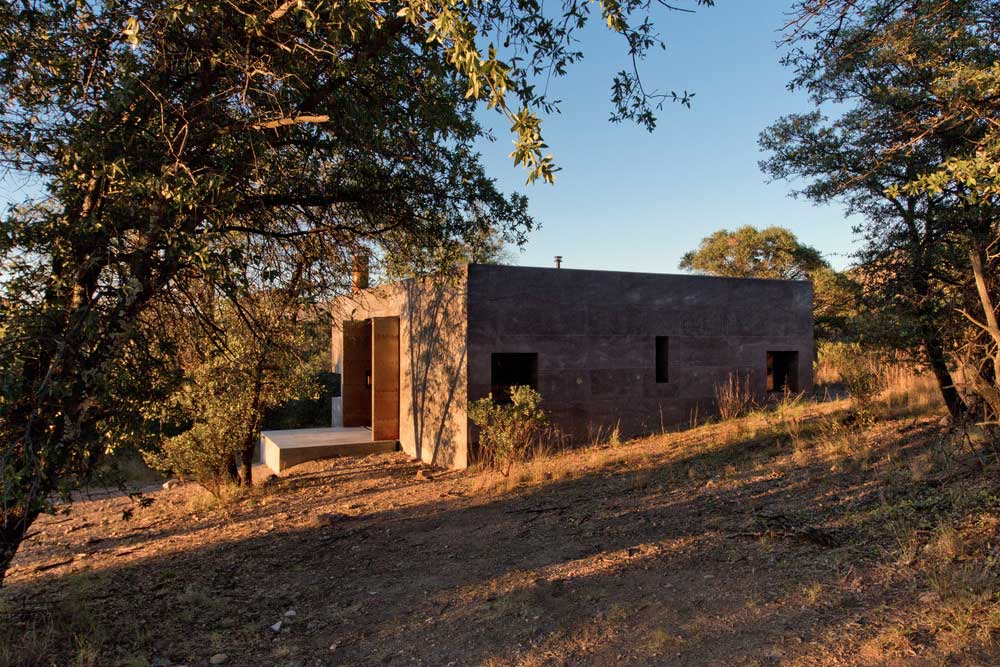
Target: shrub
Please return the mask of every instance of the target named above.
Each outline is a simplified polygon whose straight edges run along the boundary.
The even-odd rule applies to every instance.
[[[196,424],[192,429],[172,438],[163,441],[158,450],[147,454],[147,461],[151,467],[167,474],[174,474],[184,479],[196,481],[212,494],[216,496],[221,496],[223,488],[232,481],[231,469],[236,466],[236,461],[242,448],[242,442],[231,438],[219,437],[219,433],[207,424]]]
[[[730,373],[726,382],[715,387],[715,392],[717,407],[720,419],[724,421],[739,418],[749,413],[755,407],[755,400],[748,374],[742,380],[738,375]]]
[[[164,438],[156,449],[145,453],[146,462],[155,470],[198,482],[213,495],[221,496],[226,486],[236,482],[251,487],[251,458],[258,441],[264,414],[267,410],[298,396],[308,396],[316,390],[308,374],[290,360],[284,365],[259,363],[262,357],[268,359],[277,353],[262,346],[254,346],[250,351],[239,355],[217,353],[209,355],[188,370],[188,381],[160,407],[164,423],[171,424],[177,433]],[[256,368],[266,368],[263,377],[254,374]]]
[[[792,445],[795,451],[800,451],[804,445],[803,430],[803,414],[802,410],[803,400],[803,394],[793,394],[786,392],[774,406],[773,417],[768,420],[773,422],[778,432],[785,436]]]
[[[147,418],[161,425],[162,441],[145,455],[147,463],[156,470],[197,481],[216,496],[229,482],[251,487],[253,458],[266,415],[295,399],[316,400],[320,391],[308,355],[314,339],[315,324],[298,320],[304,308],[293,289],[283,290],[261,290],[244,296],[239,308],[226,301],[207,300],[200,312],[214,326],[213,330],[198,317],[178,321],[164,333],[177,348],[176,371],[184,377],[177,390],[148,409]]]
[[[881,361],[876,353],[864,351],[859,343],[837,343],[826,346],[824,350],[824,361],[836,369],[842,382],[851,396],[853,405],[860,421],[869,422],[874,419],[873,409],[877,399],[884,386],[884,378],[880,367]]]
[[[469,417],[480,429],[479,443],[481,460],[484,467],[495,469],[506,476],[514,462],[524,459],[537,444],[548,419],[540,406],[542,399],[540,393],[528,386],[515,386],[510,389],[511,402],[503,404],[494,402],[492,395],[469,404]]]
[[[236,383],[220,359],[216,358],[191,372],[192,378],[183,391],[177,392],[164,407],[178,421],[189,415],[195,415],[195,419],[176,435],[164,438],[156,449],[145,453],[146,462],[156,470],[198,482],[214,495],[219,495],[224,486],[232,482],[241,453],[252,428],[246,413],[248,401],[240,389],[244,385]]]

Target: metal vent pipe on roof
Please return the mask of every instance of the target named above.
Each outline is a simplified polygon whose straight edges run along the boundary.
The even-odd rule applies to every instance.
[[[554,257],[554,258],[556,269],[561,268],[563,257],[558,255]]]

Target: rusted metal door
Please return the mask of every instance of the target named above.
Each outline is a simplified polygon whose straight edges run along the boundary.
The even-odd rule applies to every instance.
[[[395,440],[399,438],[400,377],[399,366],[399,317],[379,317],[372,319],[372,357],[373,361],[372,384],[372,419],[373,440]]]
[[[372,403],[371,382],[372,360],[372,320],[348,320],[343,322],[343,354],[342,375],[343,423],[345,427],[372,426]]]

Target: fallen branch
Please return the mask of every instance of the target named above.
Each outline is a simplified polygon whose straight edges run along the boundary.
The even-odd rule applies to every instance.
[[[75,558],[70,558],[65,560],[39,565],[34,568],[34,572],[42,572],[56,568],[65,565],[70,564],[74,562]]]
[[[135,532],[147,530],[153,527],[164,523],[169,520],[165,518],[159,520],[153,521],[143,526],[137,526],[131,529],[129,532]]]

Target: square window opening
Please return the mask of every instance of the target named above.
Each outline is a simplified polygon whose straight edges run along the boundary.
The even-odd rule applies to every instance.
[[[655,375],[657,383],[669,383],[669,337],[665,336],[657,336],[655,339]]]
[[[798,351],[767,351],[767,392],[799,392],[798,381]]]
[[[537,375],[538,353],[492,353],[491,358],[491,392],[494,402],[501,404],[507,404],[511,402],[510,391],[513,386],[528,386],[537,390]]]

